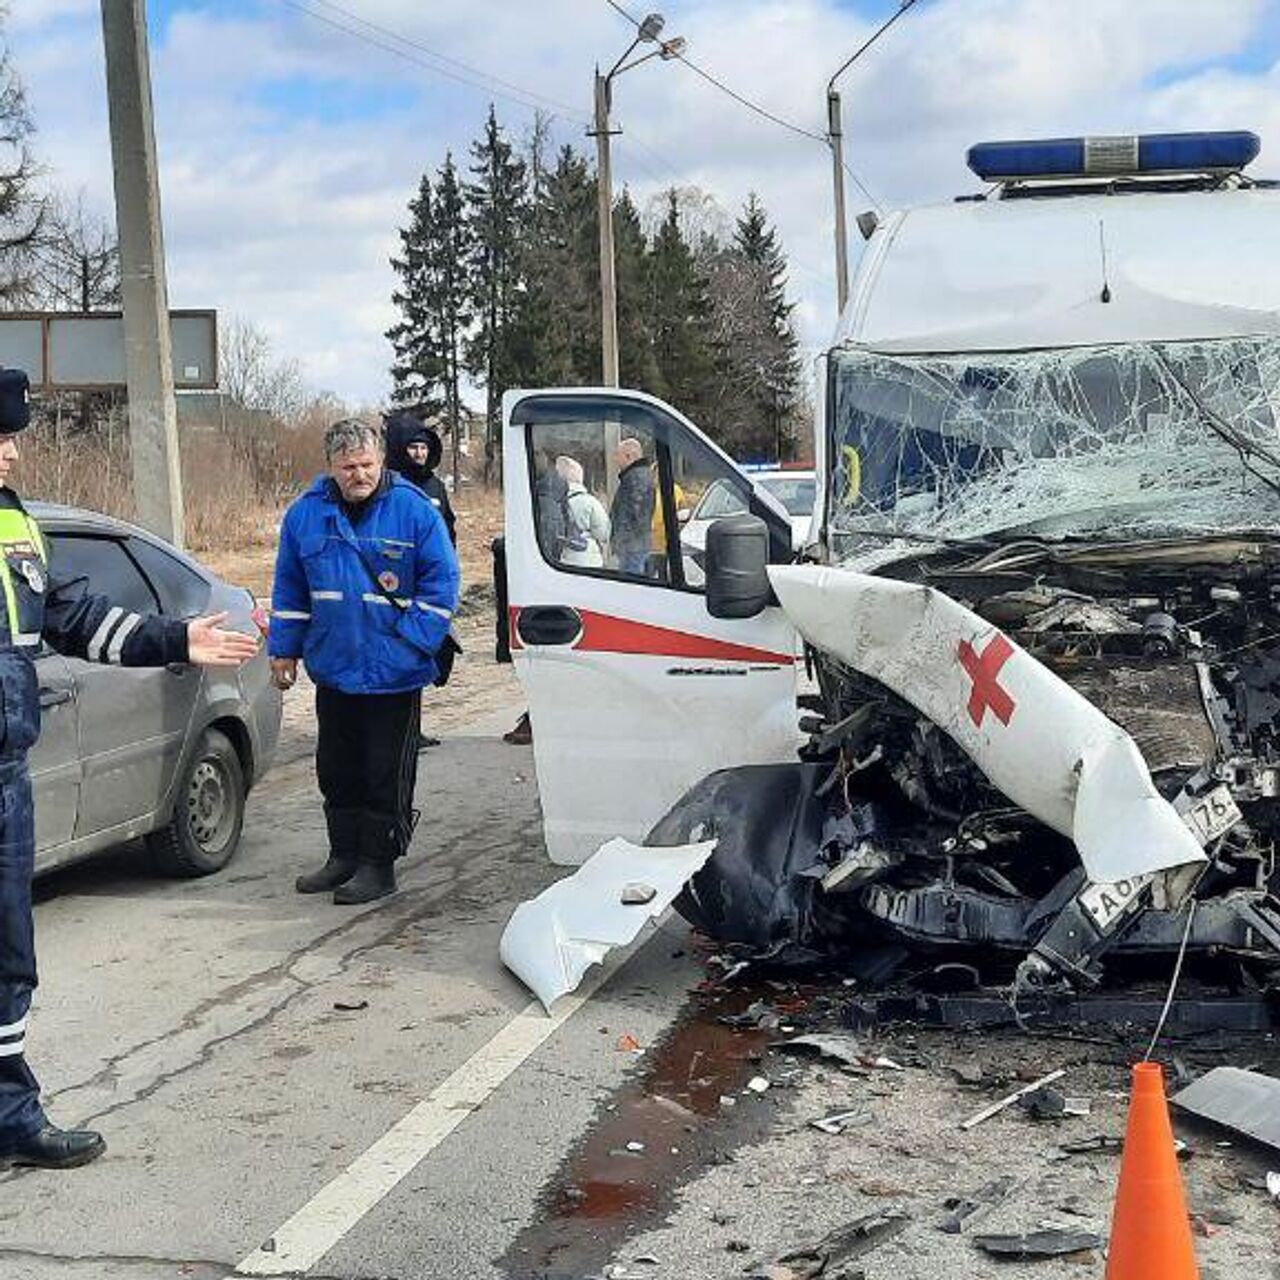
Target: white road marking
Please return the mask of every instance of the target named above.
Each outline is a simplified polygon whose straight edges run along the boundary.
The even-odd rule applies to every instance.
[[[649,930],[637,943],[618,953],[614,962],[596,970],[585,979],[578,992],[558,1000],[555,1015],[548,1017],[537,1000],[529,1004],[424,1099],[288,1220],[263,1245],[240,1262],[234,1274],[249,1276],[284,1276],[305,1273],[325,1256],[425,1158],[477,1109],[612,976],[655,934]]]

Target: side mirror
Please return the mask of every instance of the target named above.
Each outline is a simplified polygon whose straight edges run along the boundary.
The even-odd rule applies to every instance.
[[[765,521],[754,515],[740,515],[715,520],[707,529],[705,549],[705,568],[707,608],[713,618],[744,619],[756,616],[775,601],[767,572],[769,557],[769,532]]]

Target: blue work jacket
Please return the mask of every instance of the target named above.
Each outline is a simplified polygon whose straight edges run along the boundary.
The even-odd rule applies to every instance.
[[[437,671],[435,656],[447,636],[458,599],[460,574],[457,558],[440,513],[417,487],[388,471],[381,489],[369,499],[353,528],[333,479],[321,476],[285,513],[276,565],[269,642],[270,656],[301,658],[315,683],[350,694],[399,693],[433,684]]]

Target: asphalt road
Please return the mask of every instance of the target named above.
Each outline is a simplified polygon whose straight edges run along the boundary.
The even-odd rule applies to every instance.
[[[670,959],[678,925],[613,969],[585,1003],[549,1024],[497,958],[498,935],[514,905],[556,878],[542,847],[531,751],[502,744],[495,734],[514,718],[504,712],[483,736],[455,736],[423,757],[418,796],[424,814],[395,899],[356,910],[294,893],[292,879],[323,856],[322,820],[306,759],[282,767],[253,795],[242,851],[225,874],[178,884],[151,878],[139,849],[127,849],[42,882],[37,918],[42,980],[28,1044],[56,1122],[102,1128],[110,1145],[105,1158],[80,1171],[0,1174],[0,1272],[9,1280],[74,1280],[287,1273],[346,1278],[510,1275],[495,1263],[538,1216],[541,1189],[630,1065],[614,1043],[623,1030],[649,1042],[673,1019],[696,975],[691,961]]]

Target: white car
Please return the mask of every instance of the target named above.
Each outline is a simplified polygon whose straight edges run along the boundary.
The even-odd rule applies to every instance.
[[[708,527],[716,520],[748,512],[741,489],[724,478],[716,480],[707,488],[683,524],[680,537],[685,554],[686,580],[695,585],[703,583],[702,565]],[[811,469],[776,469],[750,472],[749,476],[755,487],[784,507],[791,524],[793,549],[799,552],[808,538],[816,492],[815,472]]]

